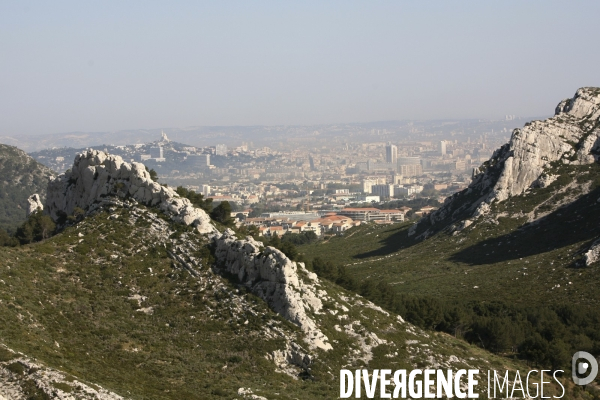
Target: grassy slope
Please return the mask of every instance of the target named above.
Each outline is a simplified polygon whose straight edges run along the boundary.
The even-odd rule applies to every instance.
[[[359,345],[344,332],[344,326],[354,320],[354,332],[374,332],[388,343],[374,347],[368,368],[408,369],[431,366],[432,360],[446,368],[508,369],[526,371],[528,367],[520,362],[503,358],[442,333],[426,332],[397,322],[395,317],[366,306],[363,299],[327,282],[321,284],[327,295],[324,299],[324,313],[318,316],[319,325],[334,346],[334,351],[320,352],[312,369],[312,380],[294,379],[282,373],[276,373],[274,364],[265,358],[266,353],[283,348],[283,339],[267,336],[266,324],[273,324],[300,343],[302,335],[297,328],[270,311],[263,302],[232,283],[202,268],[203,282],[213,281],[200,292],[198,281],[180,268],[175,268],[161,246],[139,234],[149,228],[143,220],[132,226],[122,222],[128,212],[121,210],[117,220],[110,219],[106,213],[100,213],[44,242],[17,248],[0,248],[0,256],[4,262],[0,270],[0,341],[50,366],[133,399],[189,399],[234,398],[239,387],[250,387],[256,394],[272,398],[290,399],[297,398],[336,398],[339,392],[339,368],[364,368]],[[148,298],[141,307],[154,306],[154,315],[137,312],[140,307],[136,300],[128,299],[134,291]],[[237,310],[234,304],[241,301],[244,307]],[[121,258],[112,259],[111,254],[118,254]]]
[[[324,282],[322,287],[329,294],[324,303],[326,312],[319,316],[320,327],[332,342],[335,350],[320,354],[312,369],[314,379],[296,380],[282,373],[275,373],[275,365],[264,357],[268,352],[283,348],[283,339],[266,337],[266,324],[275,324],[288,335],[302,337],[298,329],[270,311],[262,301],[249,294],[235,293],[240,288],[204,269],[203,279],[215,282],[200,293],[197,281],[186,272],[174,267],[162,247],[139,235],[148,227],[142,222],[134,226],[123,223],[124,214],[114,221],[105,213],[100,213],[42,243],[15,248],[0,248],[3,264],[0,270],[0,341],[55,368],[134,399],[180,399],[233,398],[239,387],[251,387],[256,394],[274,398],[337,398],[339,368],[360,368],[365,362],[351,359],[358,344],[335,326],[361,320],[361,327],[389,342],[374,348],[369,368],[408,368],[425,365],[430,354],[441,361],[453,354],[461,360],[452,365],[454,369],[467,367],[466,360],[482,369],[489,365],[499,369],[526,369],[523,364],[498,357],[444,334],[422,334],[420,330],[406,329],[395,318],[359,304],[359,298],[334,285]],[[154,315],[141,314],[137,300],[127,299],[134,291],[148,298],[141,307],[154,306]],[[347,319],[339,319],[339,304],[347,304]],[[235,311],[234,300],[243,302],[242,310]],[[418,344],[406,345],[406,340],[417,340]],[[112,259],[111,254],[119,254],[121,258]]]
[[[130,236],[131,232],[118,222],[106,222],[106,215],[101,214],[86,222],[80,229],[86,233],[81,245],[74,227],[44,243],[14,249],[4,248],[0,251],[6,267],[0,270],[0,277],[4,282],[0,295],[3,305],[0,312],[0,336],[6,344],[67,372],[101,384],[123,395],[135,398],[202,398],[201,394],[230,396],[251,376],[260,384],[267,384],[260,377],[269,377],[269,385],[286,385],[290,379],[280,373],[272,380],[272,365],[261,355],[281,347],[281,340],[265,340],[257,334],[257,328],[272,320],[289,330],[293,328],[268,310],[262,301],[247,294],[257,313],[256,317],[249,312],[244,316],[249,322],[231,320],[227,303],[213,301],[220,293],[212,293],[208,296],[198,295],[195,290],[197,283],[188,273],[173,269],[165,253],[159,249],[141,252],[122,261],[105,261],[98,265],[91,262],[96,256],[109,254],[114,249],[127,252],[140,247]],[[133,286],[149,299],[142,306],[153,305],[155,310],[152,316],[136,311],[139,307],[136,300],[129,300]],[[92,230],[108,236],[104,241],[92,236]],[[206,309],[208,304],[215,307],[213,315]],[[156,272],[150,275],[149,268]]]
[[[529,305],[566,302],[594,306],[600,304],[597,286],[600,282],[600,272],[597,266],[575,269],[573,263],[600,233],[600,166],[596,164],[591,166],[560,168],[564,176],[548,188],[534,190],[529,194],[515,198],[497,206],[496,211],[508,213],[506,217],[499,218],[499,224],[481,223],[455,236],[442,232],[427,240],[416,243],[407,236],[408,224],[388,226],[365,225],[352,229],[345,236],[301,247],[300,252],[310,259],[318,256],[346,266],[351,275],[360,279],[365,278],[383,279],[400,292],[439,297],[448,301],[477,300],[498,300]],[[527,224],[526,216],[518,217],[520,212],[527,213],[546,200],[546,205],[538,208],[537,212],[542,212],[570,194],[574,194],[585,182],[591,182],[591,192],[569,206],[556,210],[535,223]],[[558,192],[570,183],[576,184],[564,193]]]

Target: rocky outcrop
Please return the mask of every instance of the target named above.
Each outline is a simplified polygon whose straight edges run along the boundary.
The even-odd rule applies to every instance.
[[[227,229],[223,234],[214,238],[215,246],[215,257],[219,266],[231,274],[236,275],[240,282],[251,289],[253,293],[266,301],[273,310],[300,327],[306,335],[308,344],[313,348],[328,350],[332,347],[311,316],[321,311],[322,303],[316,292],[315,284],[319,281],[316,275],[306,270],[303,263],[293,262],[280,251],[272,247],[263,248],[263,244],[248,236],[245,240],[238,240],[231,229]],[[301,277],[300,271],[312,283],[305,282]]]
[[[195,226],[199,232],[212,237],[215,244],[215,255],[219,269],[234,275],[256,295],[265,300],[273,310],[301,328],[311,349],[319,348],[325,350],[331,349],[328,339],[317,326],[314,316],[322,310],[322,303],[316,292],[317,276],[305,269],[304,264],[293,262],[277,249],[270,247],[264,248],[263,244],[249,237],[244,240],[238,240],[229,228],[221,235],[212,224],[209,217],[203,210],[193,207],[188,199],[182,198],[172,189],[152,181],[143,164],[124,162],[121,158],[98,151],[88,151],[76,156],[72,169],[52,180],[49,184],[45,211],[55,220],[74,213],[75,209],[92,210],[100,206],[113,206],[117,203],[133,201],[161,209],[176,222]],[[296,345],[291,345],[285,352],[278,355],[276,359],[285,359],[303,368],[310,363],[310,358]],[[192,273],[196,277],[197,271],[186,262],[188,258],[175,249],[168,254]]]
[[[28,216],[35,212],[39,210],[43,210],[44,208],[40,196],[37,194],[32,194],[27,200],[26,215]]]
[[[200,233],[215,233],[216,231],[206,212],[193,206],[189,200],[181,197],[172,189],[161,185],[150,178],[150,174],[141,163],[128,163],[123,161],[121,157],[107,154],[101,151],[91,150],[76,156],[72,169],[51,180],[48,186],[46,205],[46,211],[54,220],[59,220],[61,216],[71,215],[77,207],[86,211],[93,205],[110,196],[116,196],[122,198],[131,198],[145,205],[158,207],[172,218],[176,222],[195,226]]]
[[[76,398],[84,400],[124,400],[121,396],[107,390],[97,385],[83,383],[75,377],[58,370],[50,368],[31,358],[0,345],[0,350],[13,355],[9,361],[0,361],[0,400],[44,398],[65,399],[74,399],[72,392],[77,392]],[[35,388],[35,393],[32,393],[32,382]],[[23,371],[17,374],[18,369]]]
[[[584,255],[584,261],[586,266],[589,266],[599,261],[600,259],[600,239],[594,242],[590,248]]]
[[[426,237],[433,232],[465,219],[478,217],[488,214],[493,202],[501,202],[510,197],[520,195],[532,187],[544,187],[552,183],[557,177],[545,173],[554,161],[566,164],[588,164],[598,161],[600,154],[600,88],[580,88],[572,99],[563,100],[556,108],[554,116],[546,120],[527,123],[522,129],[515,129],[509,142],[494,152],[491,158],[479,169],[475,171],[472,183],[462,192],[447,199],[443,206],[412,227],[410,234]]]

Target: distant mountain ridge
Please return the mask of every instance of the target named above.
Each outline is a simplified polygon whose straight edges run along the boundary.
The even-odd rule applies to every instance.
[[[444,131],[449,134],[452,129],[485,132],[511,129],[520,121],[530,120],[532,118],[518,118],[517,120],[451,119],[428,120],[382,121],[359,123],[349,123],[306,125],[246,126],[204,126],[181,128],[164,128],[171,140],[195,146],[209,146],[221,143],[231,146],[240,146],[243,142],[252,143],[257,147],[266,146],[270,147],[283,141],[288,142],[293,141],[310,147],[316,142],[325,144],[336,138],[343,141],[364,142],[397,140],[391,133],[402,129],[405,135],[417,127],[427,131]],[[112,145],[127,145],[147,142],[153,138],[160,137],[161,128],[154,129],[136,129],[105,132],[71,132],[13,136],[0,134],[0,142],[16,146],[30,153],[45,149],[69,147],[78,148]]]
[[[37,193],[44,199],[46,194],[47,186],[50,179],[55,174],[49,168],[37,162],[23,151],[15,147],[3,144],[0,144],[0,229],[8,230],[12,232],[26,219],[26,212],[28,204],[27,200],[32,194]]]

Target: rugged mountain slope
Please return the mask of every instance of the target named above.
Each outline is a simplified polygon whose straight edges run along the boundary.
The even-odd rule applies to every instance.
[[[521,129],[515,129],[509,142],[495,152],[491,159],[484,164],[479,171],[475,171],[473,181],[467,189],[448,199],[443,207],[420,221],[410,232],[420,238],[426,237],[435,232],[450,227],[457,231],[478,221],[495,219],[505,215],[498,211],[498,205],[512,197],[534,193],[536,188],[541,189],[547,187],[560,176],[585,173],[586,169],[579,169],[579,173],[561,167],[568,166],[586,166],[597,162],[600,155],[600,88],[580,88],[573,98],[561,101],[555,111],[555,116],[544,121],[535,121],[528,123]],[[582,188],[571,187],[559,190],[570,191],[568,200],[557,203],[552,208],[547,202],[545,212],[528,217],[529,222],[544,216],[561,206],[589,193],[591,189],[589,185]],[[582,189],[574,194],[572,189]]]
[[[2,144],[0,144],[0,229],[13,231],[26,219],[27,201],[28,197],[35,193],[40,194],[44,199],[49,178],[54,175],[51,170],[36,161],[18,148]]]
[[[451,198],[436,212],[413,225],[380,226],[368,225],[354,228],[341,237],[303,247],[299,250],[309,259],[317,257],[343,267],[361,292],[381,305],[397,311],[410,321],[460,335],[491,350],[534,360],[546,365],[555,362],[568,368],[569,354],[584,348],[597,355],[600,348],[600,338],[597,333],[600,326],[600,296],[597,289],[600,282],[599,244],[600,232],[600,181],[599,144],[600,90],[592,88],[579,89],[574,98],[560,103],[555,116],[545,121],[532,122],[514,133],[510,142],[498,150],[475,176],[469,188]],[[534,343],[540,357],[527,350]],[[386,294],[379,299],[370,287]],[[550,358],[562,352],[562,361]]]
[[[275,248],[265,248],[249,237],[238,241],[233,231],[219,232],[202,210],[196,209],[170,189],[152,182],[140,164],[129,164],[100,152],[89,152],[78,156],[70,172],[50,182],[46,209],[59,223],[79,207],[87,211],[87,217],[44,242],[17,248],[0,248],[6,268],[0,268],[0,339],[6,345],[27,355],[70,378],[50,384],[57,393],[76,391],[70,381],[91,382],[124,397],[144,399],[243,398],[337,398],[340,368],[409,368],[425,366],[512,369],[525,367],[487,353],[444,334],[427,333],[363,299],[315,276],[300,263],[293,262]],[[0,385],[18,377],[22,388],[31,382],[24,362],[15,361],[20,367],[0,364]]]

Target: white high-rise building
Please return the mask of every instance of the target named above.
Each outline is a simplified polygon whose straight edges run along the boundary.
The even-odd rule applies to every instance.
[[[371,179],[364,179],[362,183],[362,192],[368,194],[372,193],[371,192],[372,186],[377,184],[378,183],[377,180]]]
[[[211,189],[209,185],[202,185],[201,194],[205,197],[209,196],[210,194]]]
[[[441,141],[440,144],[440,153],[442,156],[446,155],[446,143],[445,141]]]
[[[418,176],[422,175],[422,170],[421,159],[418,157],[398,157],[398,167],[397,171],[403,176],[408,177]]]

